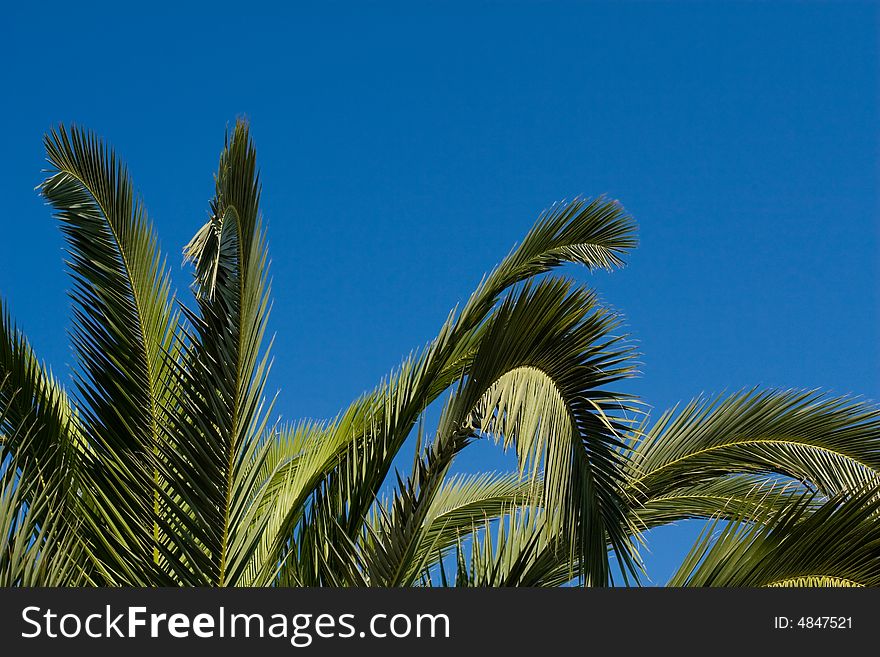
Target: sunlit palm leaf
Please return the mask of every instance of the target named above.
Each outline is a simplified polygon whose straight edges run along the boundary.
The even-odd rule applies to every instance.
[[[503,587],[516,586],[535,587],[560,586],[570,582],[572,570],[578,570],[577,565],[572,566],[572,554],[563,536],[547,531],[545,514],[537,515],[528,510],[510,512],[498,522],[485,522],[481,528],[475,528],[471,535],[470,548],[464,543],[460,543],[456,553],[456,568],[455,587]]]
[[[77,462],[71,453],[80,447],[73,409],[65,391],[49,371],[40,364],[23,334],[14,325],[4,301],[0,297],[0,409],[4,409],[0,416],[0,444],[8,455],[19,463],[30,463],[29,472],[44,472],[44,479],[26,482],[37,490],[45,483],[45,477],[51,473],[52,485],[71,492],[77,489],[75,466]],[[58,504],[66,505],[66,498],[57,500]]]
[[[631,480],[628,488],[638,499],[647,500],[673,493],[677,489],[734,473],[761,473],[781,475],[805,482],[826,494],[850,490],[874,479],[880,472],[880,409],[853,399],[830,397],[814,391],[753,391],[737,393],[726,398],[696,399],[678,414],[666,413],[648,431],[634,450],[630,466]]]
[[[90,520],[96,542],[92,547],[101,558],[112,561],[136,581],[151,582],[160,577],[163,547],[169,540],[162,530],[161,479],[155,460],[166,421],[166,404],[170,391],[168,357],[177,321],[172,309],[169,279],[151,226],[124,165],[96,136],[76,128],[69,131],[61,126],[44,140],[51,169],[40,190],[55,209],[68,243],[70,273],[73,279],[74,320],[73,341],[80,367],[77,373],[77,389],[84,402],[81,411],[84,437],[100,456],[100,462],[89,469],[88,490],[98,515]]]
[[[423,564],[443,555],[457,544],[482,523],[499,518],[513,509],[528,508],[534,512],[542,503],[541,495],[542,483],[540,478],[523,478],[516,474],[500,475],[486,473],[477,475],[460,475],[447,478],[433,499],[424,521],[424,527],[413,563]],[[410,576],[415,583],[418,573],[413,571]]]
[[[636,524],[644,530],[685,520],[715,518],[756,520],[765,518],[801,502],[804,494],[811,491],[799,482],[775,476],[737,474],[679,487],[670,492],[652,497],[632,510]]]

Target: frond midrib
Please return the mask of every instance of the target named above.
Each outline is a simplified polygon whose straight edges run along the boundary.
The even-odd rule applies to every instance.
[[[808,448],[824,452],[851,462],[867,470],[878,473],[875,468],[843,452],[815,444],[784,439],[766,439],[751,439],[729,442],[701,449],[684,455],[661,465],[653,470],[649,471],[634,479],[631,479],[627,485],[628,489],[634,488],[647,479],[668,468],[688,460],[711,452],[728,448],[750,445],[760,445],[764,444]]]
[[[148,395],[150,407],[150,431],[151,445],[154,451],[158,450],[159,439],[157,394],[155,376],[150,356],[150,342],[143,325],[144,307],[136,286],[133,282],[134,278],[131,265],[107,209],[87,182],[77,173],[69,168],[61,166],[58,170],[68,175],[81,184],[98,207],[112,236],[123,267],[125,272],[126,279],[137,309],[138,320],[137,325],[142,347],[139,354],[147,374]],[[155,517],[153,529],[153,536],[154,542],[158,543],[159,537],[158,517],[159,513],[159,493],[157,489],[154,493],[153,505]],[[153,550],[153,563],[159,563],[159,555],[158,546],[154,545]],[[159,487],[158,472],[154,467],[154,477],[153,486]]]
[[[243,367],[241,355],[243,351],[242,340],[244,323],[243,318],[245,279],[245,270],[241,220],[237,208],[231,205],[226,210],[227,214],[231,209],[235,214],[235,229],[238,234],[237,240],[239,309],[238,316],[238,328],[236,340],[236,352],[237,358],[234,402],[231,426],[231,432],[226,474],[226,487],[223,514],[223,533],[221,542],[220,569],[218,582],[219,586],[225,586],[230,525],[234,461],[236,456],[236,442],[235,438],[238,434],[239,417],[241,408],[241,385],[243,378]]]

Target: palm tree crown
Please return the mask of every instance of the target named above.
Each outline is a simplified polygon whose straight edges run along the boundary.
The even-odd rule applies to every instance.
[[[617,571],[626,582],[641,582],[640,549],[647,529],[693,517],[712,520],[671,582],[678,586],[880,585],[880,538],[877,517],[880,458],[880,408],[867,402],[810,391],[755,390],[693,401],[651,422],[639,400],[617,386],[635,373],[634,349],[621,332],[620,315],[601,305],[593,291],[554,272],[564,262],[612,270],[635,245],[635,224],[615,200],[577,200],[553,206],[439,329],[437,336],[330,421],[276,422],[266,388],[269,369],[267,247],[259,208],[261,191],[254,147],[246,123],[239,120],[228,136],[219,163],[209,219],[183,251],[194,270],[192,305],[176,301],[155,233],[123,163],[91,132],[60,127],[44,140],[51,169],[39,190],[55,211],[67,242],[72,288],[74,366],[69,390],[40,362],[0,299],[0,585],[264,586],[506,586],[609,585]],[[455,455],[479,439],[516,453],[518,472],[453,475]],[[396,456],[413,441],[417,448],[410,473],[391,475]],[[434,402],[443,407],[436,427],[428,433],[424,415]]]

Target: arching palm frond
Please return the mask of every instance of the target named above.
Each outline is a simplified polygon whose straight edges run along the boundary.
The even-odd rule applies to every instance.
[[[338,467],[324,482],[312,506],[314,517],[303,526],[302,539],[305,553],[316,553],[321,547],[311,543],[324,535],[310,528],[320,522],[326,531],[345,531],[345,538],[337,536],[336,541],[357,542],[364,526],[364,520],[391,468],[391,464],[426,408],[468,371],[481,342],[489,329],[489,318],[505,291],[528,278],[540,275],[565,262],[577,262],[592,268],[622,265],[620,256],[635,245],[634,224],[617,202],[600,199],[590,202],[578,199],[570,203],[559,204],[543,215],[536,226],[523,241],[482,283],[459,314],[452,313],[434,341],[420,353],[411,357],[371,394],[353,404],[346,415],[360,418],[347,425],[361,427],[363,432],[351,434],[351,446]],[[315,514],[327,515],[319,521]]]
[[[147,584],[162,580],[162,562],[170,540],[162,526],[162,479],[156,457],[168,421],[167,402],[172,392],[168,357],[177,325],[172,306],[169,278],[154,233],[124,165],[94,134],[75,128],[69,131],[62,126],[46,137],[45,144],[51,170],[39,189],[55,210],[67,239],[74,306],[73,341],[78,363],[77,391],[84,404],[80,408],[83,438],[100,459],[87,468],[89,481],[82,487],[92,498],[92,545],[95,558],[106,565],[108,579]]]
[[[455,454],[481,433],[495,438],[505,446],[515,446],[522,472],[529,466],[533,478],[543,466],[542,494],[546,508],[550,509],[550,531],[572,537],[571,547],[583,569],[577,573],[586,583],[604,585],[609,579],[606,544],[609,539],[627,566],[632,566],[629,538],[635,528],[628,525],[622,478],[623,444],[619,438],[628,428],[627,413],[635,412],[627,396],[608,390],[605,386],[632,374],[631,351],[614,333],[619,319],[596,305],[594,295],[584,290],[572,290],[569,282],[552,278],[509,295],[490,319],[466,377],[452,395],[441,419],[437,435],[413,475],[398,490],[394,503],[394,522],[384,529],[385,538],[373,547],[382,551],[380,582],[400,586],[405,564],[418,544],[420,531],[434,498]]]
[[[880,586],[880,486],[875,481],[852,493],[839,493],[816,507],[815,494],[805,494],[800,502],[759,523],[742,521],[729,523],[716,537],[714,523],[705,531],[670,582],[671,586],[769,587],[788,586]]]
[[[775,476],[744,474],[734,474],[675,488],[670,492],[652,497],[632,509],[635,524],[644,531],[660,526],[686,520],[711,518],[761,520],[801,502],[804,494],[812,491],[799,482]]]
[[[64,389],[48,369],[41,365],[22,332],[15,326],[4,301],[0,297],[0,410],[0,447],[8,457],[18,463],[29,463],[28,473],[18,473],[27,488],[37,492],[47,484],[46,477],[50,477],[54,486],[68,492],[77,491],[75,451],[82,448],[78,435],[74,411]],[[65,507],[69,500],[65,494],[57,503]],[[31,477],[31,473],[43,472],[40,478]]]
[[[880,472],[880,409],[854,399],[830,397],[815,391],[771,391],[742,392],[723,398],[693,400],[681,413],[667,412],[651,427],[633,450],[628,488],[638,499],[645,501],[672,494],[677,490],[736,473],[760,473],[792,478],[827,494],[851,490],[877,477]]]
[[[507,290],[519,283],[544,274],[564,263],[579,263],[591,269],[612,269],[624,266],[623,256],[637,245],[635,223],[617,201],[600,197],[592,200],[580,199],[555,204],[541,215],[524,239],[479,285],[462,310],[458,325],[460,331],[466,332],[479,325]]]

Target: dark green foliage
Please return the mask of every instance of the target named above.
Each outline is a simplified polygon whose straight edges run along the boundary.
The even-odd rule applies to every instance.
[[[867,402],[798,391],[756,391],[696,402],[649,425],[640,401],[618,389],[635,371],[635,353],[621,330],[621,319],[588,290],[553,272],[565,262],[613,270],[636,244],[634,223],[617,202],[602,198],[555,204],[440,328],[437,336],[331,421],[274,424],[266,390],[270,359],[265,337],[270,301],[256,154],[247,124],[238,121],[221,154],[209,219],[183,251],[194,272],[192,308],[175,301],[155,234],[124,166],[101,140],[84,130],[59,128],[45,139],[50,171],[40,190],[55,211],[68,242],[76,362],[70,393],[41,365],[2,303],[0,326],[0,585],[348,586],[543,586],[611,584],[614,558],[627,581],[640,582],[643,530],[690,517],[729,522],[718,538],[710,531],[698,543],[673,583],[687,585],[878,585],[877,489],[880,464],[880,410]],[[515,473],[451,476],[455,456],[480,439],[514,451],[520,467]],[[411,473],[391,473],[396,456],[414,434],[418,443]],[[445,409],[432,433],[425,428],[426,409],[436,402]]]

